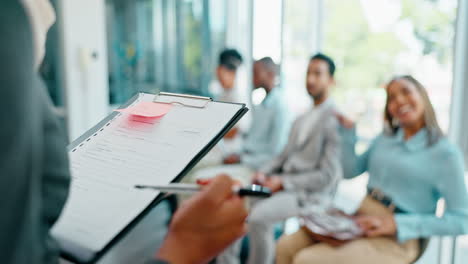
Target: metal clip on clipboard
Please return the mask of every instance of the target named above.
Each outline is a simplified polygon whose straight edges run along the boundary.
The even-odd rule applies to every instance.
[[[213,101],[212,98],[208,97],[189,95],[173,93],[164,92],[160,92],[159,94],[155,96],[155,98],[152,102],[171,104],[177,104],[186,107],[197,108],[201,109],[206,107],[208,103]]]

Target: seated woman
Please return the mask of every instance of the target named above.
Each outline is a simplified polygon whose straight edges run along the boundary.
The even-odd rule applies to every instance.
[[[369,194],[362,204],[356,216],[356,221],[363,231],[365,236],[336,247],[317,241],[303,229],[291,235],[282,237],[278,243],[276,259],[278,264],[291,263],[298,264],[313,263],[361,263],[413,263],[421,253],[420,240],[434,236],[449,235],[453,236],[468,233],[468,199],[462,154],[443,134],[437,122],[434,111],[425,88],[416,80],[410,76],[402,76],[394,79],[386,86],[387,102],[385,110],[385,123],[384,132],[374,140],[367,152],[360,156],[355,155],[356,134],[353,123],[344,117],[339,115],[343,128],[343,159],[344,177],[353,178],[367,171],[369,175],[368,189]],[[445,198],[445,211],[442,217],[435,216],[437,202],[440,198]]]

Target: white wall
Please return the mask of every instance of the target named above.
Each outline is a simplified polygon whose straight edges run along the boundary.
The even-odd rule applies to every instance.
[[[233,1],[229,0],[227,3],[227,26],[226,47],[237,49],[241,54],[243,58],[243,65],[238,71],[238,75],[236,78],[236,89],[239,89],[241,96],[241,100],[251,108],[250,101],[251,103],[252,80],[253,48],[253,2],[250,0],[239,0]],[[241,122],[241,126],[244,130],[248,127],[251,121],[251,112],[244,116]]]
[[[62,84],[64,92],[64,98],[69,136],[72,141],[95,124],[107,114],[108,100],[108,78],[105,21],[105,0],[59,0],[57,14],[60,22],[59,29],[59,38],[62,64]],[[97,55],[93,58],[93,53]]]
[[[466,132],[468,129],[468,46],[468,1],[464,0],[458,0],[458,11],[456,25],[456,30],[454,47],[453,78],[453,87],[449,136],[451,140],[455,142],[464,152],[465,164],[465,169],[468,169],[468,133]],[[441,254],[439,264],[456,264],[467,263],[463,260],[456,261],[456,256],[453,254],[458,250],[463,250],[462,246],[457,244],[455,238],[443,238],[440,252]]]
[[[468,167],[468,133],[465,132],[468,130],[468,53],[468,1],[463,0],[459,0],[455,44],[454,65],[453,92],[451,118],[450,136],[464,151],[466,164]]]

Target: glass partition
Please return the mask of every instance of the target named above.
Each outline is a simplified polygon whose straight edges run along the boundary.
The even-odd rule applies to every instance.
[[[117,0],[107,0],[107,17],[110,99],[110,104],[121,104],[138,91],[151,92],[165,91],[187,93],[199,95],[209,95],[208,87],[213,76],[217,55],[225,46],[226,26],[226,0],[139,0],[135,1]]]

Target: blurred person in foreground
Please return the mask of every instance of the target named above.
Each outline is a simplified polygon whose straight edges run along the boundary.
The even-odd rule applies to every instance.
[[[0,259],[4,264],[58,263],[58,246],[50,234],[50,230],[58,218],[67,199],[70,177],[66,148],[66,137],[55,114],[46,90],[38,75],[37,68],[41,61],[45,42],[45,34],[54,21],[54,11],[48,0],[5,0],[0,2],[0,35],[3,39],[0,43],[0,98],[4,99],[0,107],[0,121],[3,125],[0,131],[0,208],[2,212],[0,219]],[[175,214],[165,241],[154,257],[147,263],[206,263],[233,241],[244,234],[246,213],[242,199],[233,195],[232,188],[234,183],[228,176],[219,176],[206,186],[202,192],[196,195],[181,207],[179,211]]]

